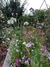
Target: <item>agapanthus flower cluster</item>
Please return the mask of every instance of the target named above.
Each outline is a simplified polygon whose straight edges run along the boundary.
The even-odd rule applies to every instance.
[[[7,24],[14,24],[15,21],[16,23],[16,18],[12,17],[11,16],[10,20],[7,21]]]

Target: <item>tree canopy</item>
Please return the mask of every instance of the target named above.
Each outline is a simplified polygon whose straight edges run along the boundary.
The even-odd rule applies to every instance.
[[[20,15],[21,17],[24,10],[24,8],[26,1],[27,0],[25,0],[23,4],[21,6],[21,0],[11,0],[8,2],[8,0],[6,1],[7,0],[3,0],[5,1],[5,6],[2,0],[0,2],[0,9],[5,17],[9,18],[13,16],[14,17],[18,16],[16,17],[19,18],[20,18]]]

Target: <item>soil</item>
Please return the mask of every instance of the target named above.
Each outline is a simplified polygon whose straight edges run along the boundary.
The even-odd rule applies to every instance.
[[[0,63],[0,67],[2,67],[3,63]]]

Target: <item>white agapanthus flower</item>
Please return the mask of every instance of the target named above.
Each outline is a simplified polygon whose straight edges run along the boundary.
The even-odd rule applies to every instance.
[[[16,18],[11,17],[10,20],[14,20],[12,21],[16,22]]]
[[[16,18],[14,18],[14,22],[16,22]]]
[[[11,24],[10,19],[9,21],[8,19],[7,24]]]
[[[25,20],[24,25],[28,25],[30,24],[26,21]]]
[[[11,16],[10,20],[14,20],[13,16],[12,18]]]
[[[14,24],[14,21],[12,20],[9,21],[11,22],[9,23]]]
[[[7,24],[14,24],[15,21],[16,23],[16,18],[11,17],[10,20],[7,21]]]

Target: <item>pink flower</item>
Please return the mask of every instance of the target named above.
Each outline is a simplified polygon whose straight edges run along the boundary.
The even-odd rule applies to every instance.
[[[17,58],[15,61],[15,63],[19,63],[21,60]]]
[[[21,58],[25,61],[27,59],[26,56],[24,56]]]
[[[45,39],[48,40],[48,38]]]
[[[18,63],[14,63],[14,66],[18,66]]]
[[[19,63],[21,60],[17,58],[15,61],[14,66],[16,66],[17,67]]]
[[[44,51],[46,50],[46,46],[42,46],[41,50]]]

